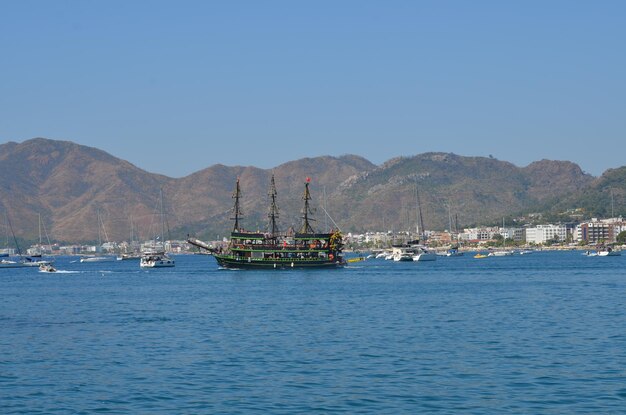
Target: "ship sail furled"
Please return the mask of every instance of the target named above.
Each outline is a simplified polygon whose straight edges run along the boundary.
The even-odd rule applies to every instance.
[[[235,191],[232,196],[235,200],[235,205],[234,203],[233,212],[234,216],[230,219],[235,221],[234,222],[233,232],[237,232],[240,228],[239,223],[239,219],[243,216],[241,211],[240,204],[241,191],[240,188],[239,178],[237,178]]]
[[[312,227],[308,221],[316,221],[308,216],[313,213],[309,206],[309,202],[311,199],[309,188],[310,179],[308,176],[305,183],[305,190],[302,199],[304,202],[304,206],[301,212],[303,221],[302,226],[299,231],[299,233],[304,234],[311,234],[315,233]]]
[[[278,206],[276,201],[277,193],[275,182],[274,174],[272,174],[269,192],[268,193],[270,200],[270,205],[268,214],[269,222],[269,231],[273,239],[278,235],[279,231],[277,224],[277,220],[279,216],[279,211]]]

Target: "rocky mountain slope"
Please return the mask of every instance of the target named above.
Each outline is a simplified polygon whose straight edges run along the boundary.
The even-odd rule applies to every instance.
[[[606,186],[612,187],[614,195],[623,196],[625,168],[610,170],[600,178],[591,177],[572,162],[542,160],[523,167],[491,158],[462,156],[444,153],[431,153],[395,158],[378,167],[360,156],[320,157],[291,161],[269,170],[253,167],[214,165],[183,178],[177,179],[150,173],[100,150],[69,142],[38,138],[19,143],[0,144],[0,208],[6,211],[18,236],[31,239],[38,238],[38,213],[42,219],[51,238],[58,241],[85,242],[98,240],[98,230],[102,239],[127,240],[132,226],[138,238],[149,239],[157,233],[159,190],[163,190],[164,204],[170,236],[180,238],[190,234],[209,239],[226,235],[232,225],[229,219],[235,181],[239,177],[243,194],[244,227],[264,230],[267,211],[267,193],[272,171],[277,182],[281,228],[298,227],[304,181],[310,176],[318,229],[333,225],[333,220],[345,231],[415,229],[417,218],[417,189],[426,229],[448,229],[449,217],[458,217],[459,225],[490,222],[506,216],[543,209],[575,208],[582,203],[591,214],[594,200],[606,200]],[[324,201],[332,219],[323,214]],[[99,216],[105,227],[98,227]]]

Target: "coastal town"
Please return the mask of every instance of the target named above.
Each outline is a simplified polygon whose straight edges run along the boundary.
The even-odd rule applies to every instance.
[[[542,224],[530,226],[498,226],[465,228],[457,232],[446,229],[442,231],[426,230],[420,233],[418,228],[413,231],[373,231],[362,233],[347,232],[343,235],[346,251],[374,249],[386,249],[395,244],[399,244],[415,239],[416,235],[423,235],[424,244],[435,250],[457,246],[463,250],[474,250],[491,247],[559,249],[589,249],[601,245],[615,245],[619,248],[622,244],[626,244],[626,220],[620,216],[611,218],[596,218],[578,223],[550,224]],[[155,241],[151,240],[142,242],[136,241],[105,242],[101,244],[74,244],[40,243],[29,247],[24,253],[29,256],[90,255],[121,255],[127,253],[138,253],[153,250]],[[175,254],[187,254],[200,253],[197,247],[184,240],[167,240],[163,243],[157,242],[159,249]],[[228,238],[205,242],[208,246],[217,249],[227,246]],[[0,250],[0,255],[12,256],[18,254],[17,249],[7,247]]]

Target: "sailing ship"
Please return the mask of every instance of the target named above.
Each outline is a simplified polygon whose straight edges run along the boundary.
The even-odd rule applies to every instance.
[[[243,229],[239,220],[243,217],[240,207],[241,191],[238,178],[233,196],[235,200],[233,210],[234,225],[228,246],[223,250],[209,249],[215,258],[219,266],[225,268],[248,269],[329,268],[336,268],[344,266],[345,262],[342,253],[343,242],[340,231],[334,230],[328,233],[319,233],[314,230],[311,224],[313,220],[310,206],[311,196],[309,188],[310,178],[306,178],[304,193],[302,197],[304,204],[302,211],[302,224],[298,232],[280,232],[277,220],[279,216],[277,201],[277,194],[274,177],[272,174],[269,193],[270,203],[268,216],[269,224],[267,232],[252,232]],[[200,248],[206,249],[206,245],[198,244],[196,238],[189,238],[188,242]]]

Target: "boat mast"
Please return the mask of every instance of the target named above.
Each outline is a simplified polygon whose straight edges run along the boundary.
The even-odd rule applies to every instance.
[[[235,199],[235,203],[233,208],[234,216],[230,219],[235,221],[234,224],[233,232],[239,232],[239,220],[242,214],[240,207],[240,198],[241,194],[239,182],[239,178],[237,178],[235,191],[231,197]]]
[[[8,224],[17,250],[18,256],[22,256],[21,250],[19,245],[15,234],[13,229],[12,224],[8,216],[5,211],[6,219]]]
[[[163,201],[163,192],[161,187],[160,189],[160,206],[161,226],[161,241],[163,248],[163,252],[165,252],[165,242],[164,238],[165,224],[164,216]]]
[[[417,207],[418,211],[418,215],[417,232],[420,243],[423,238],[424,229],[422,212],[421,207],[417,185],[417,181],[416,179],[415,186],[415,194]]]
[[[309,213],[313,214],[312,213],[309,206],[309,200],[311,200],[311,196],[309,190],[310,177],[309,179],[307,176],[305,184],[305,190],[302,199],[304,202],[304,206],[302,210],[302,215],[303,223],[299,233],[315,233],[309,222],[314,220],[309,218]]]
[[[134,240],[134,234],[133,221],[132,214],[131,214],[129,219],[130,225],[130,243],[132,247]]]
[[[277,190],[276,190],[274,174],[272,174],[271,179],[270,188],[268,194],[270,198],[270,206],[268,215],[269,221],[269,229],[271,233],[272,238],[276,236],[278,232],[278,227],[276,221],[279,216],[279,210],[276,202]]]
[[[97,223],[98,229],[98,248],[99,250],[102,244],[101,239],[101,237],[102,223],[100,215],[100,209],[98,205],[97,210],[97,219],[98,225]]]
[[[328,224],[328,216],[329,216],[327,212],[327,201],[326,188],[324,185],[323,190],[323,204],[325,213],[324,218],[324,232],[328,232],[329,231]]]

